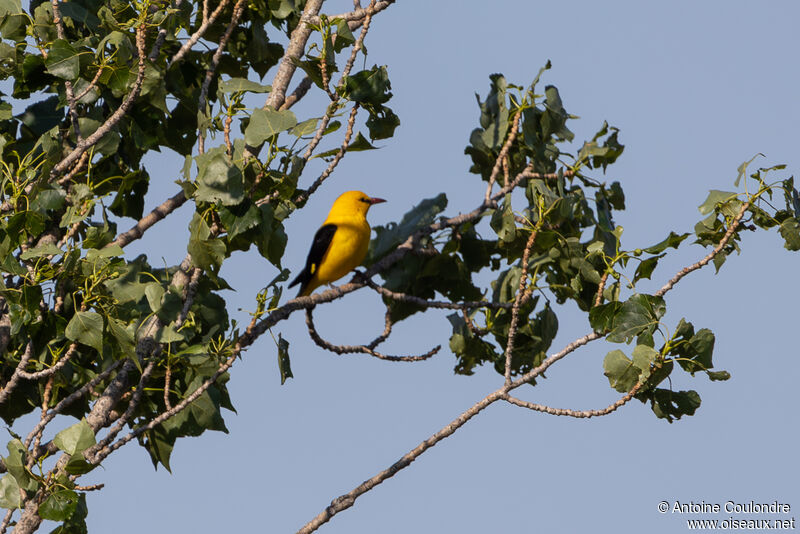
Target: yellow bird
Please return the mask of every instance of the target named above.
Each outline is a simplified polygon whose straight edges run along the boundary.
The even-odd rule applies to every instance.
[[[385,202],[384,199],[371,197],[360,191],[348,191],[339,196],[333,204],[326,219],[316,233],[307,258],[305,268],[288,286],[292,287],[301,284],[298,296],[308,296],[319,286],[331,283],[341,278],[360,264],[366,256],[370,239],[370,227],[366,219],[366,215],[370,207],[375,204]]]

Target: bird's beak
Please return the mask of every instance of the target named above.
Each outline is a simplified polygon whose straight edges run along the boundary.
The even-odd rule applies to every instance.
[[[381,198],[370,197],[369,202],[369,204],[373,205],[376,204],[386,202],[386,200]]]

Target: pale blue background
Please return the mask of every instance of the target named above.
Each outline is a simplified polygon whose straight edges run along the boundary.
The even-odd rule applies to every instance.
[[[381,143],[380,151],[349,155],[305,210],[289,221],[286,265],[296,271],[304,260],[310,238],[336,194],[358,188],[390,200],[369,214],[374,225],[396,220],[419,199],[448,191],[448,215],[474,208],[485,186],[471,173],[463,149],[478,118],[474,92],[486,95],[489,74],[500,71],[515,83],[527,84],[549,58],[554,63],[543,82],[558,85],[568,111],[583,118],[571,125],[581,142],[607,120],[620,128],[625,153],[606,178],[623,182],[630,209],[617,217],[629,249],[658,242],[671,230],[691,232],[708,189],[731,189],[738,165],[760,151],[767,155],[757,165],[789,164],[788,174],[798,169],[800,11],[796,2],[689,1],[667,2],[400,2],[376,18],[367,41],[369,63],[387,64],[395,95],[390,104],[403,120],[395,138]],[[320,530],[326,533],[483,532],[683,532],[685,517],[657,512],[659,500],[785,502],[794,508],[789,517],[800,515],[797,446],[799,356],[797,346],[800,255],[788,253],[775,233],[744,237],[742,257],[731,257],[718,276],[710,269],[689,276],[669,297],[667,322],[672,328],[682,316],[717,333],[715,363],[733,374],[731,381],[713,384],[703,377],[675,380],[675,388],[697,388],[704,401],[697,415],[669,425],[636,400],[611,416],[585,421],[534,413],[504,404],[494,405],[408,468],[362,498]],[[390,464],[500,384],[502,377],[485,368],[472,377],[453,376],[454,358],[446,350],[426,363],[402,364],[323,352],[308,340],[301,313],[274,328],[290,341],[294,379],[280,387],[274,344],[267,335],[233,367],[230,389],[238,414],[226,414],[230,435],[215,433],[178,442],[172,460],[173,474],[152,470],[146,452],[132,445],[114,454],[92,478],[107,485],[89,498],[91,532],[294,532],[335,498]],[[619,398],[602,373],[602,360],[610,345],[597,341],[556,365],[525,398],[559,407],[599,409]],[[316,311],[321,334],[339,343],[366,342],[383,328],[377,296],[363,291]],[[237,308],[253,309],[251,295],[274,276],[275,269],[253,252],[238,255],[223,273],[238,291],[229,295]],[[387,350],[421,352],[448,340],[450,328],[443,314],[401,324]],[[176,218],[174,230],[152,232],[130,252],[146,251],[175,264],[185,253],[187,205]],[[149,207],[173,193],[182,160],[168,157],[149,163],[154,179]],[[655,291],[674,271],[706,254],[700,247],[685,245],[674,260],[664,262],[642,290]],[[589,331],[585,318],[570,305],[560,313],[561,327],[554,350]],[[312,101],[296,110],[301,119],[321,108]],[[341,12],[353,4],[343,1],[326,6],[327,12]]]

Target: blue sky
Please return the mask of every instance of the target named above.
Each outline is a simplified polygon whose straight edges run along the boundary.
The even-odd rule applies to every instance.
[[[367,43],[369,64],[387,64],[395,95],[390,104],[403,121],[394,138],[380,143],[381,150],[348,155],[308,207],[289,222],[286,266],[296,271],[302,265],[312,235],[334,198],[345,189],[360,189],[390,201],[369,213],[373,225],[397,220],[419,199],[447,191],[450,215],[474,208],[485,189],[462,151],[478,116],[474,93],[486,94],[489,74],[500,71],[517,84],[527,84],[548,59],[554,64],[542,82],[558,86],[568,111],[582,118],[570,125],[579,141],[591,136],[605,120],[620,128],[625,153],[604,179],[622,182],[629,208],[618,216],[628,248],[655,244],[672,231],[690,231],[700,218],[697,208],[710,189],[732,190],[738,164],[761,152],[757,165],[788,164],[788,175],[799,168],[800,114],[797,22],[800,10],[795,2],[414,2],[402,0],[375,19]],[[696,415],[669,425],[636,400],[612,415],[588,421],[553,417],[502,404],[491,407],[408,468],[363,497],[320,530],[327,533],[482,532],[682,532],[687,518],[728,519],[727,513],[690,516],[657,512],[659,501],[780,502],[792,505],[791,514],[758,516],[769,520],[799,516],[797,378],[800,373],[797,340],[800,256],[785,251],[775,233],[744,236],[742,256],[732,256],[717,276],[709,269],[690,275],[668,296],[668,325],[684,317],[716,333],[715,364],[733,374],[728,382],[712,383],[700,376],[674,385],[698,390],[704,401]],[[323,352],[308,339],[301,314],[274,328],[290,341],[294,378],[281,387],[274,344],[268,336],[250,349],[232,370],[231,395],[238,413],[225,415],[230,432],[179,441],[172,459],[173,474],[151,469],[146,451],[132,445],[114,454],[94,477],[107,487],[89,496],[89,531],[139,532],[144,517],[150,530],[195,532],[240,531],[293,532],[335,498],[384,468],[499,385],[503,379],[489,368],[467,377],[453,375],[454,358],[446,349],[428,362],[405,364]],[[602,360],[611,345],[598,341],[562,360],[524,398],[558,407],[602,408],[618,398],[603,375]],[[316,311],[320,332],[337,343],[361,343],[382,330],[382,312],[376,295],[360,292]],[[276,270],[254,252],[237,256],[223,274],[237,289],[230,296],[235,308],[252,309],[252,295],[274,276]],[[451,330],[442,313],[400,324],[387,352],[422,352],[447,341]],[[130,252],[145,251],[172,264],[182,260],[189,206],[183,207],[171,232],[152,232]],[[151,207],[173,193],[182,160],[168,155],[152,162]],[[654,291],[675,271],[705,255],[700,246],[686,246],[658,267],[647,290]],[[559,312],[561,326],[554,350],[588,332],[586,318],[568,306]],[[301,121],[319,109],[311,99],[296,110]],[[327,12],[341,12],[350,2],[328,2]]]

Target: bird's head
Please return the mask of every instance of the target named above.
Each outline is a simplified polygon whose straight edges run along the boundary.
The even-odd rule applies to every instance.
[[[361,214],[365,216],[367,212],[372,205],[385,202],[384,199],[372,197],[360,191],[348,191],[339,196],[334,203],[332,210]]]

